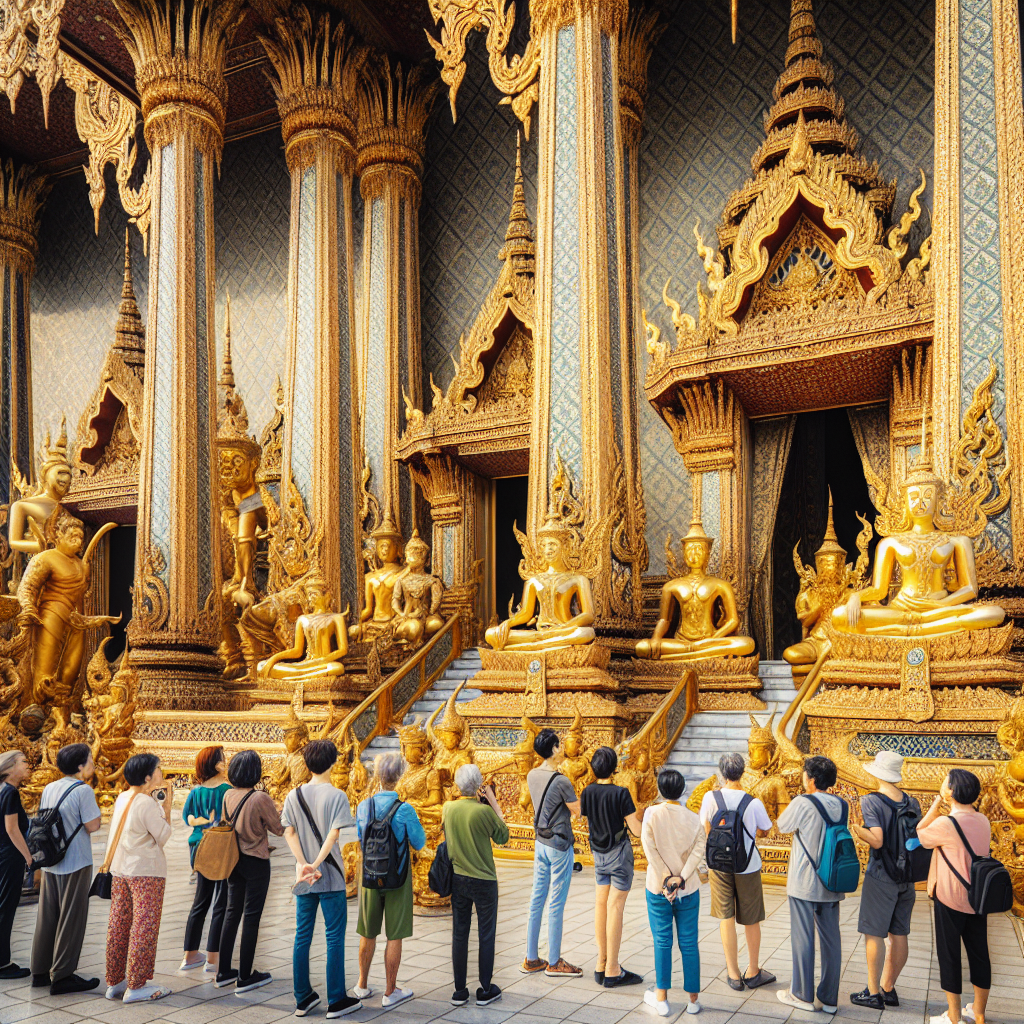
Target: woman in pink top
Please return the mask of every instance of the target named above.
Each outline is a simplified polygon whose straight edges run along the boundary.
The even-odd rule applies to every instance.
[[[967,891],[952,869],[966,879],[970,878],[971,858],[957,830],[958,824],[977,857],[990,855],[991,827],[988,818],[972,808],[980,793],[980,780],[972,773],[963,769],[952,769],[942,784],[939,794],[918,826],[917,834],[923,846],[936,851],[931,861],[927,886],[929,895],[933,897],[936,953],[940,968],[940,984],[947,997],[948,1011],[931,1019],[931,1024],[958,1024],[962,1019],[985,1024],[985,1012],[991,981],[991,969],[987,938],[987,917],[975,914],[969,902]],[[975,1001],[961,1012],[961,940],[967,954]],[[951,812],[948,816],[940,814],[942,800],[950,801]]]

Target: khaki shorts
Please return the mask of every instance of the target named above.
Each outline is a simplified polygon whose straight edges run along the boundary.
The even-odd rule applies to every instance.
[[[724,921],[734,917],[739,925],[752,925],[763,921],[766,917],[764,904],[762,882],[759,870],[743,874],[728,873],[710,870],[711,908],[711,916]]]
[[[367,938],[376,939],[384,923],[387,940],[409,939],[413,933],[413,906],[412,875],[411,866],[407,873],[405,884],[400,889],[379,891],[359,887],[359,908],[356,934]]]

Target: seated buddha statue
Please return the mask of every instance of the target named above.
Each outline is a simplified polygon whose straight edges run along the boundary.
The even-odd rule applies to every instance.
[[[444,622],[438,613],[443,595],[443,583],[437,576],[426,572],[426,565],[430,550],[429,545],[420,538],[418,529],[414,529],[412,536],[406,545],[405,556],[406,570],[398,576],[393,587],[392,604],[394,615],[396,640],[403,642],[414,648],[442,628]]]
[[[349,639],[371,641],[388,628],[395,616],[392,601],[396,581],[406,570],[401,561],[402,536],[389,509],[384,521],[371,535],[374,541],[376,558],[380,564],[379,568],[367,573],[364,578],[364,605],[358,622],[349,628]]]
[[[65,421],[62,416],[60,435],[55,445],[51,443],[51,434],[47,432],[42,449],[42,460],[39,471],[39,486],[32,487],[16,470],[14,474],[14,486],[21,491],[21,497],[10,505],[8,533],[10,548],[32,556],[41,552],[47,547],[43,537],[43,529],[47,522],[62,505],[72,482],[72,470],[67,457],[67,434]]]
[[[345,674],[344,658],[348,652],[348,610],[339,614],[331,610],[332,600],[323,581],[307,584],[306,595],[312,600],[313,612],[298,616],[295,626],[295,639],[292,647],[278,652],[257,665],[258,674],[265,677],[297,681]]]
[[[565,561],[564,548],[570,533],[555,512],[549,511],[544,523],[537,532],[538,555],[543,568],[525,581],[520,608],[504,621],[486,630],[485,639],[494,649],[521,652],[548,651],[592,643],[596,635],[592,625],[596,617],[589,578],[568,568]]]
[[[974,602],[979,590],[971,538],[936,529],[934,519],[942,497],[943,483],[934,473],[930,460],[919,458],[907,476],[904,488],[904,518],[901,531],[882,539],[876,549],[871,585],[853,593],[831,615],[832,627],[841,632],[890,637],[941,636],[968,630],[992,628],[1001,624],[1006,614],[998,605]],[[900,585],[897,594],[883,605],[893,583],[897,565],[900,571]]]
[[[691,661],[728,656],[746,656],[754,651],[755,643],[752,638],[734,635],[740,623],[734,591],[729,582],[705,573],[714,541],[704,531],[697,511],[688,532],[683,539],[683,556],[689,571],[683,576],[669,581],[662,587],[659,618],[651,639],[640,641],[636,646],[636,655],[641,658],[675,661]],[[677,615],[678,625],[672,638],[665,638]]]

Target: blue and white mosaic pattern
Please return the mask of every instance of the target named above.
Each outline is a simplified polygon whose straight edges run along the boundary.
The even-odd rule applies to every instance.
[[[341,606],[350,603],[356,607],[356,567],[350,553],[355,551],[354,492],[354,465],[352,449],[352,428],[354,396],[351,392],[353,345],[350,327],[350,312],[348,247],[345,240],[346,191],[352,192],[352,179],[337,174],[338,269],[339,363],[338,430],[338,476],[340,492],[340,517],[338,525],[341,556]]]
[[[993,736],[949,733],[921,735],[901,735],[885,733],[859,733],[850,745],[851,752],[862,758],[874,757],[880,750],[895,750],[904,757],[923,758],[948,758],[960,760],[1007,760],[1008,756]]]
[[[442,578],[445,585],[451,587],[454,582],[455,544],[455,526],[445,526],[443,530],[443,569]]]
[[[602,76],[602,104],[606,187],[605,196],[606,230],[608,261],[608,282],[611,388],[611,398],[614,421],[615,439],[621,451],[624,444],[623,424],[621,338],[618,249],[618,233],[616,191],[616,177],[615,110],[619,100],[613,89],[614,82],[611,58],[611,41],[606,35],[601,36]]]
[[[371,230],[369,320],[367,344],[367,365],[365,373],[366,390],[363,429],[364,448],[372,471],[371,486],[379,498],[382,493],[381,488],[384,470],[383,454],[386,425],[386,405],[381,386],[385,371],[387,326],[386,321],[386,304],[384,292],[385,272],[384,203],[379,199],[373,201],[371,209]]]
[[[303,174],[299,187],[296,350],[290,460],[291,476],[308,509],[310,509],[313,475],[314,405],[312,398],[315,392],[316,380],[315,352],[316,278],[315,255],[315,215],[317,184],[317,169],[311,165]]]
[[[210,420],[209,416],[210,378],[208,335],[206,227],[204,193],[204,158],[200,151],[194,150],[195,259],[196,371],[197,431],[196,444],[197,500],[196,504],[197,536],[197,611],[202,611],[208,596],[214,587],[211,541],[212,490]]]
[[[11,340],[10,321],[11,275],[6,267],[0,267],[2,275],[2,287],[0,287],[0,463],[0,503],[10,500],[10,464],[13,453],[11,447],[11,369],[10,348]]]
[[[714,470],[703,474],[701,497],[701,518],[705,533],[715,541],[711,551],[708,567],[708,572],[713,574],[719,571],[721,562],[721,514],[720,471]],[[681,529],[683,524],[679,524],[679,533],[686,532]]]

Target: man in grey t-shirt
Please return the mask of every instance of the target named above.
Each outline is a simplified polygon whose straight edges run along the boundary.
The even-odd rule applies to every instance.
[[[56,764],[65,777],[46,785],[41,796],[38,814],[58,806],[66,838],[72,837],[63,859],[58,863],[43,869],[35,931],[31,954],[32,987],[50,986],[52,995],[92,990],[98,986],[99,978],[84,979],[76,974],[86,929],[93,864],[91,837],[101,826],[101,815],[90,781],[94,774],[94,764],[89,746],[83,743],[66,745],[57,753]]]
[[[793,834],[787,877],[787,891],[790,909],[793,976],[790,990],[779,990],[778,999],[788,1005],[805,1010],[823,1009],[831,1013],[836,1013],[841,969],[841,939],[839,925],[839,902],[845,895],[828,890],[819,878],[815,864],[819,863],[826,827],[823,817],[811,801],[816,802],[835,823],[842,820],[848,808],[844,800],[826,791],[836,784],[837,774],[836,766],[828,757],[814,756],[804,761],[803,782],[805,793],[792,801],[778,818],[777,827],[780,832]],[[817,930],[821,954],[821,979],[816,991],[814,984],[815,952],[815,930]]]
[[[521,969],[525,973],[543,972],[552,977],[579,977],[583,970],[563,960],[560,952],[563,912],[571,879],[574,856],[571,817],[580,815],[579,800],[569,779],[557,770],[565,758],[558,735],[552,729],[542,729],[534,739],[534,750],[545,762],[528,774],[527,781],[534,809],[535,835],[533,888],[528,912],[527,951]],[[539,937],[544,903],[548,902],[548,961],[539,957]]]

